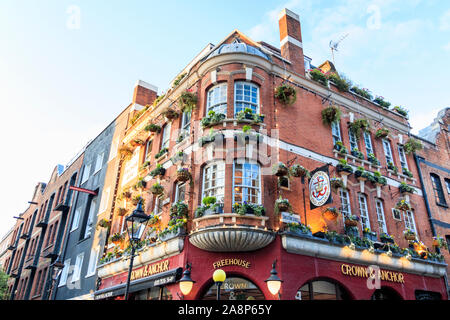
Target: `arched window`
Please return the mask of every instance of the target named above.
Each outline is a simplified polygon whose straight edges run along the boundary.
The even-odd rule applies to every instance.
[[[253,113],[259,113],[259,87],[253,83],[247,82],[235,82],[235,97],[234,95],[235,103],[235,114],[247,108],[252,109]]]
[[[203,172],[203,186],[202,199],[206,197],[212,196],[216,197],[217,202],[223,202],[224,198],[224,188],[225,180],[224,182],[225,170],[225,163],[222,161],[216,161],[211,163],[204,167]]]
[[[314,281],[310,281],[303,285],[297,293],[296,298],[300,300],[350,300],[350,296],[344,288],[338,284],[330,281],[324,280],[318,280]]]
[[[237,160],[234,162],[233,179],[233,203],[242,203],[244,202],[256,204],[261,204],[260,185],[260,170],[259,165],[255,162],[250,162],[246,160]]]
[[[223,83],[218,85],[217,85],[208,90],[207,95],[207,106],[206,115],[209,111],[213,111],[217,113],[221,113],[226,114],[227,112],[227,83]]]

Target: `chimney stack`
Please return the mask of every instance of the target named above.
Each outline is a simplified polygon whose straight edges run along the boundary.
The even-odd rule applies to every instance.
[[[155,86],[145,82],[141,80],[138,80],[134,89],[133,97],[132,99],[132,103],[134,103],[140,105],[140,106],[151,105],[156,98],[157,98],[157,94],[158,88]]]
[[[291,11],[287,9],[283,9],[279,15],[279,21],[280,41],[281,53],[282,57],[290,61],[292,65],[292,70],[297,73],[304,76],[305,72],[303,49],[300,23],[299,16]]]

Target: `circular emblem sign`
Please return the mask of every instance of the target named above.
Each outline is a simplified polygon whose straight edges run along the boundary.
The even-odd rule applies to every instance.
[[[310,193],[310,200],[313,205],[317,207],[324,205],[327,201],[330,195],[331,190],[329,176],[325,172],[321,171],[317,171],[312,177],[310,181],[309,187]]]

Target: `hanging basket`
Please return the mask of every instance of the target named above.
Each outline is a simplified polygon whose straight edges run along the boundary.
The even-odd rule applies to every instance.
[[[279,211],[282,212],[290,211],[289,210],[290,207],[289,204],[283,202],[279,202],[277,206]]]
[[[191,175],[187,168],[183,168],[177,171],[177,180],[181,182],[183,182],[187,181],[191,179]]]
[[[283,104],[288,105],[289,105],[293,104],[296,100],[296,91],[294,87],[290,85],[286,84],[283,84],[275,88],[275,98]]]
[[[275,166],[273,171],[275,176],[277,176],[279,177],[288,175],[289,171],[289,170],[283,163],[279,163],[279,164]]]
[[[345,219],[345,226],[350,227],[354,227],[358,225],[358,222],[355,220]]]
[[[155,195],[159,195],[163,193],[164,191],[164,187],[159,184],[155,184],[151,186],[150,191],[151,193]]]
[[[293,165],[291,168],[291,175],[295,177],[303,177],[309,175],[309,171],[307,169],[300,165]]]
[[[323,213],[323,217],[327,220],[332,221],[336,221],[339,216],[339,212],[336,210],[327,210]]]
[[[178,117],[178,113],[174,110],[172,109],[168,109],[164,111],[163,114],[167,119],[172,120]]]
[[[412,241],[416,239],[416,235],[414,234],[407,234],[406,236],[405,234],[405,239],[409,241]]]

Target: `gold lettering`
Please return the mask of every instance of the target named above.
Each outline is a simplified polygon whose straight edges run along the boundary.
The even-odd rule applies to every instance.
[[[402,273],[401,272],[398,276],[398,280],[400,283],[404,283],[404,278]]]

